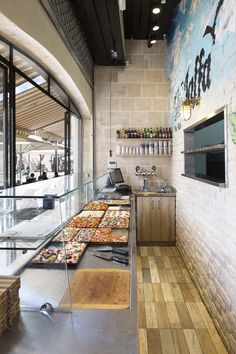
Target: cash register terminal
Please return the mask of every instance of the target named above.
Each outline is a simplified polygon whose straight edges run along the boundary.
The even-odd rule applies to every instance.
[[[124,179],[120,168],[114,168],[108,172],[109,178],[108,184],[106,188],[104,188],[102,192],[104,193],[108,192],[108,188],[109,189],[110,193],[112,188],[114,192],[117,192],[123,195],[127,195],[133,192],[131,186],[124,184]]]

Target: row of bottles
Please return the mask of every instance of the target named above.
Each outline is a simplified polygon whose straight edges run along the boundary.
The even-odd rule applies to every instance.
[[[117,145],[116,150],[116,154],[119,155],[171,155],[172,153],[172,141],[170,140],[168,140],[163,141],[157,141],[146,143],[140,144],[135,146],[131,146]]]
[[[163,139],[171,139],[172,137],[172,129],[169,127],[162,127],[158,128],[158,127],[155,129],[151,128],[137,129],[120,129],[116,131],[116,138],[119,139],[139,138],[144,139],[156,139],[154,138]]]

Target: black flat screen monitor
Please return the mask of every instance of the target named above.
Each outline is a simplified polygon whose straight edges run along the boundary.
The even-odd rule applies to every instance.
[[[112,185],[124,183],[124,181],[122,173],[120,169],[121,168],[116,168],[112,170],[109,173],[110,178]]]

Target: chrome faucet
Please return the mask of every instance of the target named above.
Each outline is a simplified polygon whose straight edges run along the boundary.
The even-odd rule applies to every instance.
[[[156,166],[153,165],[152,167],[152,171],[142,170],[141,171],[140,166],[136,166],[135,171],[136,169],[135,175],[138,176],[142,176],[143,178],[143,191],[148,191],[149,189],[148,182],[148,178],[151,176],[156,176],[157,174],[156,170]]]
[[[167,184],[165,180],[163,180],[160,185],[160,192],[165,192],[165,190],[167,186]]]

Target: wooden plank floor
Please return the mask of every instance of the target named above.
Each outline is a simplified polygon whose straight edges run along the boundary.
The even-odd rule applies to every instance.
[[[137,265],[138,285],[139,319],[138,318],[139,336],[139,354],[228,354],[202,301],[191,279],[180,255],[176,247],[138,247]]]

